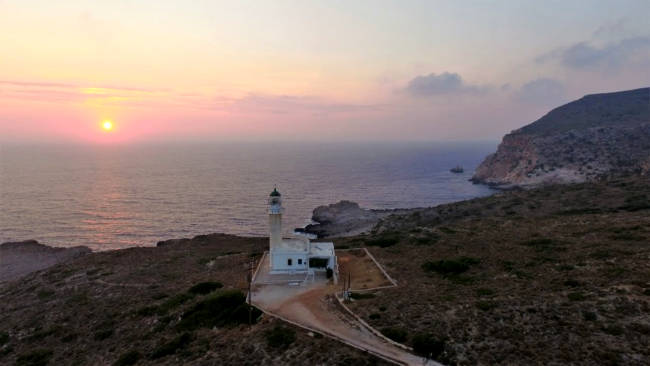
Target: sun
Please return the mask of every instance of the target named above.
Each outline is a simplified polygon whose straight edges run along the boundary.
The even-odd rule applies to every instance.
[[[112,130],[113,126],[113,124],[112,122],[107,120],[102,123],[102,127],[105,131],[109,131]]]

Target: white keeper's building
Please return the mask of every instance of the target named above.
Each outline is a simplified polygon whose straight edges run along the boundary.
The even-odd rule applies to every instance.
[[[328,268],[333,270],[334,281],[338,276],[338,267],[333,242],[320,242],[312,243],[307,237],[285,238],[282,237],[282,212],[283,212],[281,195],[276,188],[271,193],[268,201],[269,207],[270,245],[269,256],[270,274],[291,273],[303,273],[326,272]]]

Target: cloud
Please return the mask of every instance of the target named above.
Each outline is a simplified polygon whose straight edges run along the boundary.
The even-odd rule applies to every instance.
[[[545,106],[551,105],[554,106],[559,104],[565,101],[566,93],[564,84],[556,80],[548,78],[539,78],[526,83],[514,93],[514,97],[517,101],[529,104]]]
[[[410,95],[422,97],[448,94],[467,93],[476,93],[481,91],[480,87],[465,83],[460,75],[456,73],[442,72],[444,73],[438,74],[432,73],[428,75],[417,76],[410,81],[405,89]]]
[[[564,66],[573,69],[601,70],[611,72],[620,70],[628,66],[650,66],[650,37],[646,36],[635,37],[627,38],[601,46],[597,46],[590,42],[580,42],[566,48],[557,49],[536,58],[536,63],[545,63],[549,61],[558,61]]]

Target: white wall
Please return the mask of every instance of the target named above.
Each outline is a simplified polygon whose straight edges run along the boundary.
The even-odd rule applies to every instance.
[[[302,271],[306,271],[308,268],[308,260],[306,254],[295,253],[291,253],[275,252],[275,251],[271,253],[271,271],[287,271],[291,270]],[[292,264],[290,267],[288,264],[288,259],[292,259]],[[298,264],[300,258],[302,260],[302,264]]]

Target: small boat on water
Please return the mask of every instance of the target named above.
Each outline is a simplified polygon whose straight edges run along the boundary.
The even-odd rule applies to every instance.
[[[450,172],[455,173],[463,173],[464,171],[463,167],[459,165],[457,165],[457,166],[451,169],[450,168]]]

